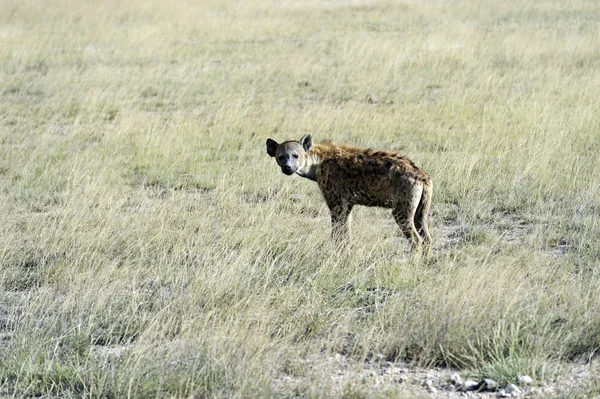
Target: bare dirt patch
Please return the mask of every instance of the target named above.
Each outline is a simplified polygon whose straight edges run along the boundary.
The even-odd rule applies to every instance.
[[[453,376],[457,375],[458,370],[443,368],[424,368],[412,366],[406,363],[385,361],[384,356],[380,355],[361,363],[340,354],[310,356],[303,358],[284,375],[276,379],[272,384],[277,391],[283,393],[309,394],[315,385],[326,384],[332,397],[345,397],[349,395],[353,397],[387,397],[391,394],[401,397],[420,398],[484,398],[507,397],[530,398],[567,397],[582,390],[599,371],[599,367],[595,362],[582,365],[571,365],[560,377],[542,384],[534,381],[532,385],[521,384],[518,394],[506,394],[505,387],[501,386],[488,391],[483,388],[468,391],[453,383]],[[468,373],[464,379],[468,380]]]

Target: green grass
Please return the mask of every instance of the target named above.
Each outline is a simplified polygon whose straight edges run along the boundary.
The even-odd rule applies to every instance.
[[[375,354],[421,366],[448,366],[508,383],[518,374],[530,374],[538,383],[546,381],[574,360],[594,354],[600,347],[600,245],[600,117],[600,44],[597,33],[600,7],[593,2],[411,2],[361,1],[247,2],[217,1],[164,3],[159,1],[103,2],[50,1],[37,3],[7,0],[0,15],[0,360],[0,393],[17,396],[179,397],[330,396],[362,397],[363,392],[350,386],[339,392],[299,360],[339,352],[358,363]],[[387,211],[363,208],[355,209],[351,248],[341,252],[329,242],[329,214],[314,182],[283,176],[265,151],[265,139],[298,139],[308,131],[318,140],[401,151],[430,173],[435,184],[431,225],[435,245],[430,259],[413,259]],[[295,394],[276,382],[292,373],[306,380]],[[594,380],[580,392],[598,392]]]

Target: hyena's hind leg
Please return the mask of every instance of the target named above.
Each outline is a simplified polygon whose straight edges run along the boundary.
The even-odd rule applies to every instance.
[[[429,251],[431,247],[432,243],[432,239],[428,229],[428,216],[430,211],[430,207],[432,194],[432,187],[431,182],[426,182],[423,186],[422,196],[421,197],[417,209],[414,220],[417,231],[423,240],[426,250]]]
[[[423,191],[421,186],[412,185],[412,187],[403,187],[404,189],[400,194],[402,194],[393,209],[392,213],[396,222],[405,236],[411,243],[411,251],[414,252],[419,250],[422,246],[423,240],[419,233],[415,224],[415,216],[421,197],[422,191]]]

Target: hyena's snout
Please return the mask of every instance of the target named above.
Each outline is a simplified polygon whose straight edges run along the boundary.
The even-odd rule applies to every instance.
[[[278,163],[281,168],[282,172],[287,175],[291,175],[297,172],[299,165],[298,158],[297,154],[280,154],[277,159]]]
[[[291,175],[296,172],[298,168],[297,165],[291,164],[286,164],[288,163],[281,165],[282,172],[287,175]]]

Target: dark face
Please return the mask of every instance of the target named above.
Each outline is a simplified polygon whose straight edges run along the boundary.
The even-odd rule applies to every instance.
[[[280,144],[271,139],[267,139],[267,152],[270,156],[275,158],[283,173],[287,175],[291,175],[295,173],[304,166],[304,158],[307,151],[309,151],[312,146],[312,140],[310,135],[304,135],[300,141],[287,141]]]
[[[282,143],[278,148],[275,156],[277,163],[281,168],[282,172],[287,175],[291,175],[295,173],[300,167],[301,157],[304,152],[303,148],[298,143],[294,142],[287,143]]]

